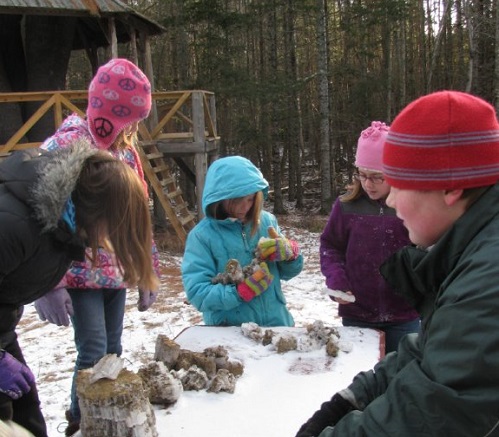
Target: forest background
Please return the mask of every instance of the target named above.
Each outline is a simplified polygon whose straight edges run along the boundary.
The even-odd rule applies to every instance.
[[[215,92],[218,130],[220,137],[220,156],[239,154],[249,158],[260,167],[271,185],[274,213],[284,214],[289,203],[300,210],[329,213],[333,201],[351,177],[357,137],[374,120],[390,122],[406,104],[424,94],[443,89],[467,91],[482,97],[499,108],[499,0],[121,0],[136,11],[162,25],[166,31],[152,40],[155,91],[201,89]],[[86,89],[92,77],[91,67],[84,52],[71,52],[66,89]],[[58,33],[57,22],[51,21],[52,52],[61,49],[69,43]],[[191,187],[183,190],[190,205],[196,205]],[[131,58],[128,45],[119,46],[120,56]]]

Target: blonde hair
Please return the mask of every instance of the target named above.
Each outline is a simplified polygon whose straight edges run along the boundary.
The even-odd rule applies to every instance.
[[[144,192],[143,183],[135,172],[124,163],[114,158],[108,152],[100,151],[86,160],[73,193],[77,228],[86,238],[87,247],[91,247],[93,262],[97,262],[97,249],[107,242],[112,248],[122,271],[125,282],[131,287],[138,286],[144,289],[156,290],[159,284],[158,279],[153,270],[152,257],[152,228],[148,202]]]
[[[255,193],[255,199],[253,205],[248,212],[246,216],[247,221],[251,223],[251,236],[255,235],[260,225],[260,217],[263,207],[263,195],[262,191],[258,191],[260,192]],[[220,200],[209,205],[208,207],[208,211],[211,216],[216,219],[221,220],[228,218],[229,216],[226,210],[223,205],[224,200]],[[237,203],[242,198],[225,199],[229,202],[229,206],[232,203]]]
[[[115,149],[120,151],[124,150],[128,148],[134,148],[138,140],[138,136],[136,131],[130,134],[125,133],[125,129],[123,129],[117,136],[110,149]]]

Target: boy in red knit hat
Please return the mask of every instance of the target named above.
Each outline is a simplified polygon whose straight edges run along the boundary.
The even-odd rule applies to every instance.
[[[499,124],[493,107],[482,99],[466,93],[451,91],[441,91],[423,97],[408,105],[394,120],[384,146],[383,171],[391,189],[387,202],[403,221],[415,246],[408,246],[395,254],[380,268],[383,276],[409,299],[422,315],[422,333],[407,335],[400,343],[397,352],[389,354],[370,371],[359,373],[347,388],[336,394],[301,427],[297,436],[343,437],[356,436],[466,437],[499,435],[499,316],[499,183]]]

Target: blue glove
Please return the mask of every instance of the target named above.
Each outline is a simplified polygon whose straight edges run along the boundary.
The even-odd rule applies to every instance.
[[[19,399],[23,394],[28,393],[31,389],[31,385],[34,384],[35,379],[30,369],[7,352],[2,350],[0,353],[0,392],[6,394],[14,400]]]
[[[34,302],[35,308],[41,320],[50,322],[59,326],[63,325],[65,326],[69,326],[69,316],[74,315],[71,299],[68,291],[64,288],[57,288],[50,291],[46,294],[38,299]]]
[[[138,306],[138,310],[142,312],[148,310],[153,304],[156,300],[158,292],[157,291],[147,290],[143,290],[139,289],[139,297],[137,305]]]

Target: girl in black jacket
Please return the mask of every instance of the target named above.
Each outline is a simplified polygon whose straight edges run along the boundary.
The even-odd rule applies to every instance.
[[[0,419],[18,423],[37,436],[47,436],[45,423],[39,407],[39,401],[33,376],[26,364],[18,344],[15,329],[22,315],[23,305],[32,302],[54,288],[64,275],[73,260],[82,260],[87,246],[95,253],[100,245],[112,249],[121,266],[127,283],[149,289],[157,288],[157,279],[151,262],[151,224],[148,205],[141,180],[128,166],[112,157],[109,153],[95,149],[85,141],[78,141],[69,148],[55,152],[45,152],[35,149],[16,152],[0,164]],[[134,254],[133,261],[129,254]]]

